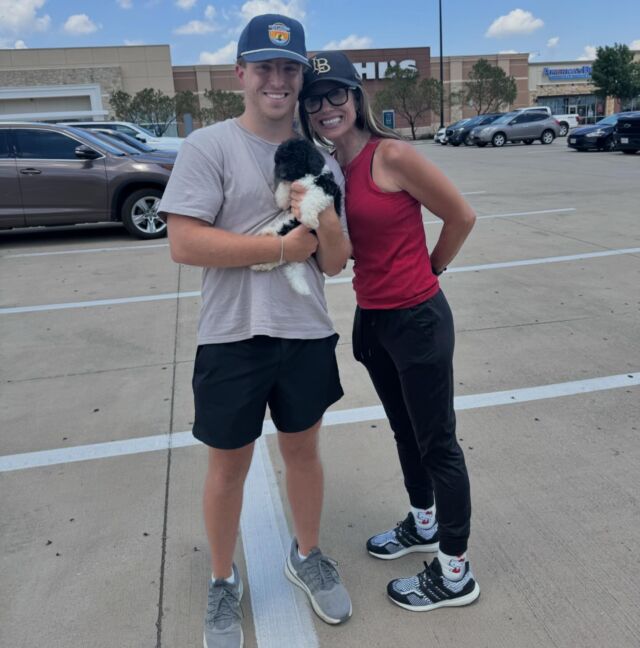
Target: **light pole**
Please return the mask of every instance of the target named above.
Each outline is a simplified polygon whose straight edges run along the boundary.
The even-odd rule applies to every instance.
[[[444,85],[443,62],[443,48],[442,25],[442,0],[439,0],[439,41],[440,63],[440,85],[441,83],[440,92],[440,128],[444,128]]]

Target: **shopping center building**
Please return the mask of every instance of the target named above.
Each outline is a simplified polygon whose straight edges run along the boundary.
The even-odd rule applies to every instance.
[[[185,90],[194,91],[202,107],[208,107],[204,91],[215,90],[242,92],[232,65],[172,65],[169,45],[145,45],[83,48],[0,50],[0,120],[60,121],[114,118],[108,99],[113,91],[122,90],[132,95],[144,88],[154,88],[170,95]],[[573,112],[591,119],[617,110],[612,100],[604,101],[596,98],[590,77],[592,61],[546,62],[529,63],[528,53],[501,53],[485,55],[443,57],[443,72],[446,98],[459,92],[475,63],[482,58],[500,67],[517,82],[517,97],[510,108],[538,104],[550,106],[558,115]],[[420,77],[440,78],[440,58],[431,56],[430,47],[413,47],[357,50],[348,50],[348,55],[362,76],[366,90],[373,97],[387,82],[385,74],[389,64],[415,68]],[[444,123],[477,114],[469,104],[445,102]],[[419,123],[421,132],[429,132],[439,125],[440,116],[438,109],[424,116]],[[400,115],[395,115],[396,127],[404,129],[407,125]],[[184,134],[184,124],[179,124],[180,130]]]

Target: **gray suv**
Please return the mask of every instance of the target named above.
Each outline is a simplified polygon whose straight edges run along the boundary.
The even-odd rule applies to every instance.
[[[11,123],[0,123],[0,229],[22,227],[64,225],[113,221],[121,221],[128,231],[137,238],[150,239],[166,236],[166,224],[157,216],[157,208],[173,167],[173,160],[141,155],[130,155],[116,144],[75,128],[47,124],[19,122]]]
[[[503,115],[489,125],[476,127],[471,131],[469,138],[471,142],[481,147],[485,146],[490,143],[495,147],[502,147],[508,142],[523,142],[529,145],[536,140],[540,140],[542,144],[551,144],[560,133],[561,127],[559,122],[545,113],[536,111],[517,111]]]

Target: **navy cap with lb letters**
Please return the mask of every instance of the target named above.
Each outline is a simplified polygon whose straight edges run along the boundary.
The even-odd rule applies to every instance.
[[[289,17],[277,14],[264,14],[255,17],[245,26],[238,41],[237,56],[249,62],[257,62],[279,58],[284,58],[296,61],[308,67],[309,63],[307,58],[304,29],[301,23]]]
[[[310,68],[305,71],[303,92],[306,93],[311,87],[315,83],[322,81],[334,81],[350,87],[362,88],[362,79],[350,59],[342,51],[323,51],[315,54],[309,60]]]

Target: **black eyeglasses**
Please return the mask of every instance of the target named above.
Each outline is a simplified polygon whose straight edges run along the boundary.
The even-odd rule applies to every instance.
[[[349,96],[348,91],[356,89],[351,87],[340,86],[332,89],[322,94],[315,94],[304,97],[302,101],[304,108],[308,114],[313,114],[318,112],[321,110],[323,100],[326,99],[331,105],[335,107],[343,105],[348,101]]]

